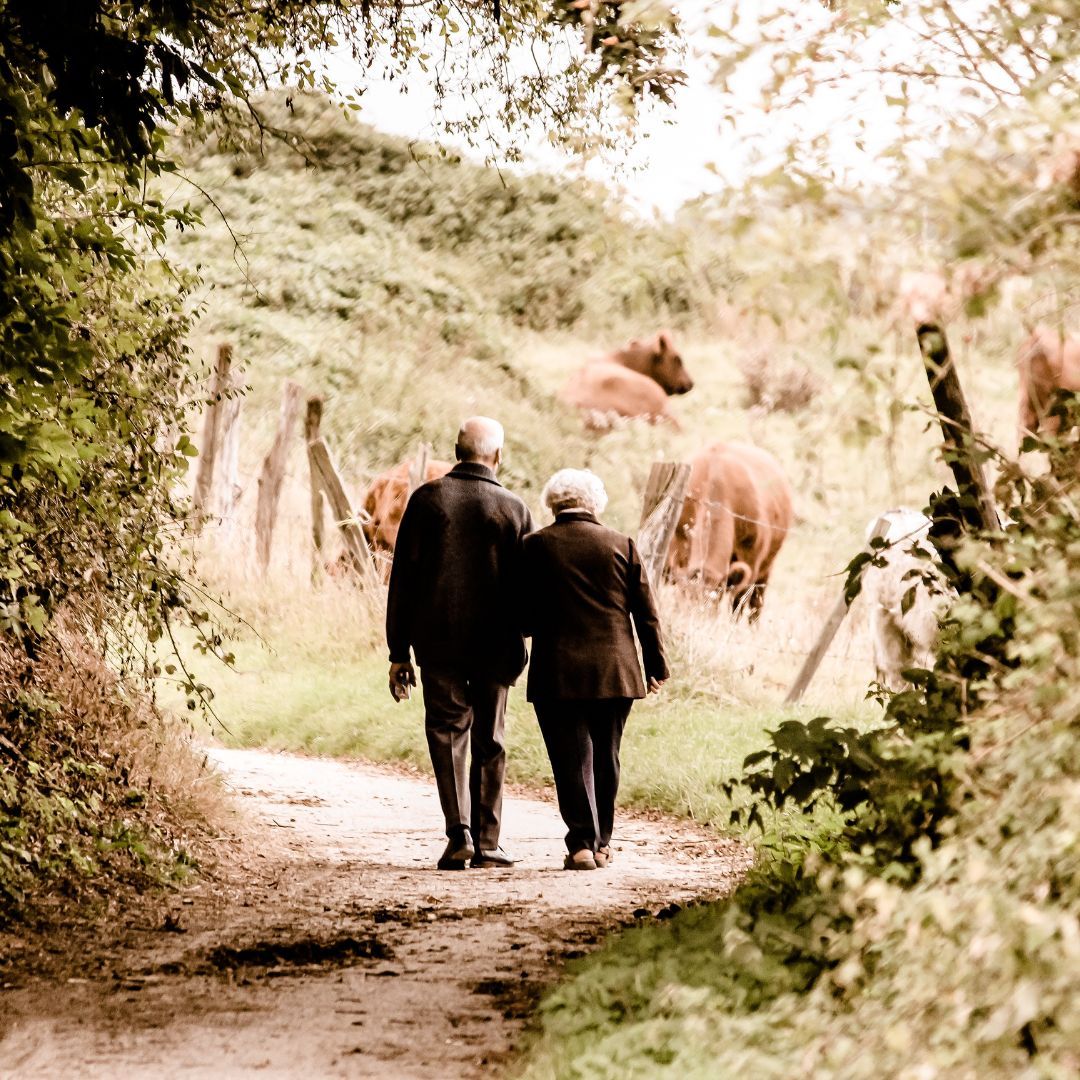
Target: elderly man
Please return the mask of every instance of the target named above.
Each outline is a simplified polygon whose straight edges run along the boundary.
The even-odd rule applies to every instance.
[[[400,523],[389,586],[386,628],[390,663],[390,690],[396,701],[406,697],[416,681],[410,650],[421,670],[427,739],[449,840],[437,867],[444,870],[478,867],[510,867],[514,861],[499,845],[505,754],[502,735],[508,689],[525,667],[526,651],[514,605],[523,537],[535,528],[526,504],[501,486],[495,476],[502,459],[503,426],[488,417],[472,417],[462,424],[456,443],[457,466],[447,475],[420,486],[412,495]]]

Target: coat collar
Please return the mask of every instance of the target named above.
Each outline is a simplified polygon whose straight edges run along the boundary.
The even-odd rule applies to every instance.
[[[494,471],[487,466],[476,462],[459,462],[453,468],[449,475],[460,478],[485,481],[501,487]]]
[[[570,509],[559,512],[555,519],[555,524],[561,524],[582,521],[590,522],[594,524],[600,524],[599,520],[590,512],[584,509]]]

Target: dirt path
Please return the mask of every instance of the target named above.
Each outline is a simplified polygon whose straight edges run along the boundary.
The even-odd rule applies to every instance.
[[[614,864],[607,870],[577,874],[561,871],[561,824],[553,805],[533,798],[507,797],[503,843],[524,861],[513,870],[440,873],[432,869],[443,844],[433,783],[372,766],[253,751],[211,751],[245,811],[233,835],[223,838],[218,870],[126,923],[113,912],[71,959],[60,946],[52,977],[8,975],[0,996],[0,1077],[119,1077],[210,1076],[451,1078],[501,1075],[540,988],[554,981],[564,960],[596,945],[607,931],[676,903],[717,896],[729,890],[748,864],[745,849],[674,822],[622,818],[617,827]]]

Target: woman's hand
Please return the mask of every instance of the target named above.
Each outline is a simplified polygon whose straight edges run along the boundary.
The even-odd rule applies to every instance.
[[[654,677],[649,677],[647,685],[647,693],[651,694],[659,692],[659,691],[667,680],[658,679]]]

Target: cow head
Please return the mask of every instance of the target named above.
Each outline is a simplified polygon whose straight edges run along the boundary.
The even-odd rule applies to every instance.
[[[684,394],[691,390],[694,384],[679,353],[673,345],[670,334],[666,331],[660,331],[649,344],[650,357],[648,374],[670,395]]]

